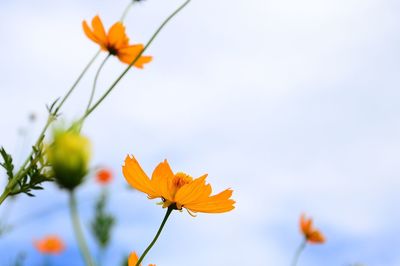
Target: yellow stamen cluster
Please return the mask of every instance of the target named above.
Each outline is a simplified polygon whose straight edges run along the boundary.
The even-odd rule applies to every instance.
[[[189,175],[185,173],[181,172],[177,172],[179,173],[176,173],[172,182],[173,186],[174,186],[178,189],[182,187],[183,185],[191,183],[193,180],[193,178]]]

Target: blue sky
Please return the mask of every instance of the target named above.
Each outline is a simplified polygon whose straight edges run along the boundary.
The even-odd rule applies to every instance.
[[[400,68],[400,4],[393,0],[306,0],[194,1],[169,24],[148,50],[155,60],[144,69],[131,71],[99,109],[87,121],[83,132],[93,140],[94,152],[93,165],[103,164],[112,167],[115,173],[110,209],[117,215],[118,221],[112,247],[106,255],[106,265],[118,265],[121,255],[132,250],[142,251],[151,239],[165,212],[142,194],[126,190],[120,167],[126,154],[134,154],[148,173],[166,157],[175,171],[184,171],[196,176],[207,173],[215,192],[231,186],[237,203],[235,211],[221,215],[200,214],[196,219],[182,213],[174,214],[156,246],[150,253],[146,262],[164,266],[189,265],[289,265],[291,257],[301,239],[298,230],[298,218],[301,212],[309,213],[327,237],[326,246],[308,246],[298,265],[316,266],[344,265],[357,262],[367,265],[390,266],[400,265],[400,257],[393,247],[400,246],[398,204],[400,142],[399,72]],[[63,95],[97,48],[82,32],[81,21],[99,14],[108,26],[118,19],[128,1],[48,1],[2,0],[0,4],[0,27],[2,58],[0,66],[0,110],[2,117],[0,143],[16,154],[27,152],[20,147],[19,129],[27,125],[27,115],[32,112],[37,114],[38,122],[30,128],[26,142],[32,142],[46,117],[44,105]],[[0,240],[2,261],[9,261],[18,250],[28,251],[28,265],[40,265],[41,259],[31,247],[32,239],[51,233],[60,233],[67,241],[68,249],[56,265],[78,265],[79,259],[65,206],[58,211],[34,220]],[[133,8],[126,21],[127,31],[133,42],[146,42],[159,23],[181,2],[173,1],[148,0]],[[66,196],[50,184],[34,200],[23,197],[18,199],[10,214],[10,221],[15,221],[57,204],[66,204]],[[63,111],[67,122],[77,118],[86,107],[94,70],[89,73]],[[83,220],[87,223],[94,197],[100,189],[90,181],[79,193]],[[99,81],[99,90],[104,90],[124,68],[115,58],[107,64]]]

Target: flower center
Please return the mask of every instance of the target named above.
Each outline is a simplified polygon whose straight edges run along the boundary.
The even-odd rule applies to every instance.
[[[107,48],[108,51],[111,55],[115,55],[114,56],[118,54],[118,49],[110,45],[108,45]]]
[[[172,197],[174,198],[178,190],[183,186],[192,182],[193,181],[192,177],[182,172],[179,172],[174,175],[170,188],[170,192]],[[182,205],[177,202],[170,201],[163,198],[163,203],[162,203],[164,208],[167,207],[174,206],[173,208],[177,210],[181,210],[182,209]]]
[[[176,173],[172,181],[172,183],[176,190],[177,190],[183,186],[183,185],[191,183],[193,180],[194,179],[190,176],[182,172],[177,172],[179,173]]]

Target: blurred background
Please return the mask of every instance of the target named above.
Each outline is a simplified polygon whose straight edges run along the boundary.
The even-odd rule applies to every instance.
[[[326,236],[327,244],[307,246],[298,265],[320,266],[361,264],[383,266],[400,265],[399,213],[400,161],[400,75],[400,2],[393,0],[292,0],[194,1],[163,30],[147,52],[155,58],[144,70],[133,69],[88,120],[82,130],[93,142],[93,166],[103,165],[112,168],[114,179],[108,189],[111,197],[108,207],[117,220],[110,247],[103,256],[103,265],[120,265],[123,257],[134,250],[141,254],[153,237],[164,215],[164,210],[138,192],[128,189],[120,170],[126,154],[134,154],[148,174],[166,157],[174,171],[185,171],[195,177],[207,172],[215,193],[230,187],[237,202],[235,211],[220,215],[200,214],[194,219],[185,212],[174,212],[156,245],[147,256],[144,264],[153,263],[163,266],[288,265],[302,239],[298,226],[299,215],[304,212],[313,217],[315,224]],[[46,120],[45,106],[64,94],[98,48],[83,34],[81,22],[99,14],[107,28],[118,20],[129,1],[89,0],[52,1],[0,0],[1,63],[0,68],[0,107],[1,119],[0,142],[21,163]],[[83,265],[72,231],[67,205],[67,194],[50,183],[32,199],[24,195],[0,207],[0,215],[16,228],[0,238],[0,265],[10,265],[21,250],[26,254],[26,265],[43,265],[43,257],[33,248],[32,241],[48,234],[57,234],[67,243],[65,253],[51,259],[54,265]],[[181,2],[176,0],[147,0],[134,6],[126,19],[126,30],[133,43],[145,43],[158,26]],[[96,67],[93,67],[63,109],[64,121],[70,122],[79,117],[85,109]],[[79,209],[85,228],[93,215],[93,206],[101,188],[92,178],[78,191]],[[125,67],[115,58],[111,58],[100,75],[97,97]],[[91,249],[96,252],[97,248],[87,229]],[[36,117],[35,122],[29,122],[28,116],[33,113]]]

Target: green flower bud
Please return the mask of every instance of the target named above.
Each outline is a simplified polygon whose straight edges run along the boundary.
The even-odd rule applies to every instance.
[[[48,148],[47,152],[49,161],[52,167],[56,181],[61,188],[65,188],[71,191],[82,183],[85,176],[88,172],[91,151],[91,147],[89,139],[81,135],[76,131],[73,130],[69,131],[56,131],[54,135],[54,141]]]

